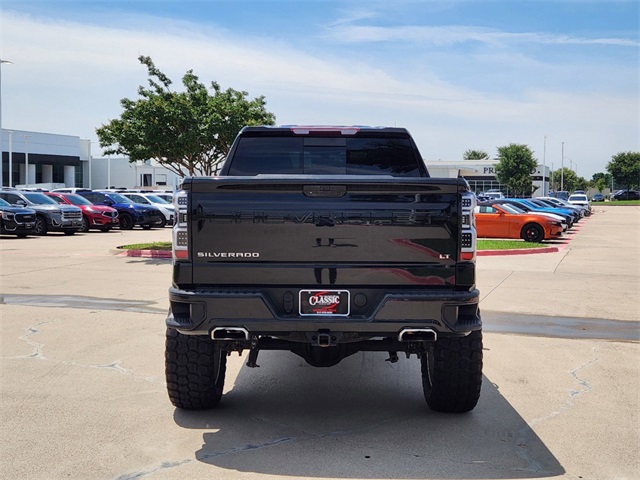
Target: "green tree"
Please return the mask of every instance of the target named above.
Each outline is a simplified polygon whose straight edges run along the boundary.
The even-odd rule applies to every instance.
[[[591,181],[588,182],[589,187],[595,188],[601,193],[605,188],[611,187],[611,183],[612,178],[610,174],[602,172],[597,173],[593,174]]]
[[[607,164],[606,169],[613,177],[616,184],[625,186],[628,190],[640,186],[640,152],[630,152],[621,152],[613,155],[611,161]]]
[[[555,189],[572,192],[579,189],[586,190],[590,183],[582,177],[580,177],[572,170],[566,167],[554,171],[553,176]]]
[[[495,167],[496,177],[501,184],[507,186],[509,190],[517,195],[528,196],[532,194],[535,190],[531,176],[537,166],[537,160],[533,157],[533,153],[527,145],[511,144],[498,148],[498,162]]]
[[[598,173],[593,174],[591,181],[595,184],[600,180],[604,181],[606,185],[611,185],[611,174],[602,172],[598,172]]]
[[[123,112],[120,118],[111,120],[95,130],[105,154],[118,154],[128,156],[130,162],[142,161],[152,159],[180,176],[201,174],[210,175],[217,173],[238,131],[245,125],[273,125],[276,117],[265,109],[266,103],[263,96],[250,100],[247,92],[232,89],[222,90],[218,83],[212,81],[209,90],[190,69],[181,79],[185,91],[177,92],[170,89],[172,81],[155,66],[151,58],[147,56],[139,56],[138,61],[147,67],[149,87],[138,87],[138,100],[122,99]]]
[[[611,184],[606,181],[604,177],[601,177],[596,180],[591,182],[591,185],[598,190],[599,193],[602,193],[602,191],[610,186]]]
[[[466,160],[487,160],[490,158],[488,153],[484,152],[486,151],[469,149],[470,150],[465,151],[463,155],[463,159]]]

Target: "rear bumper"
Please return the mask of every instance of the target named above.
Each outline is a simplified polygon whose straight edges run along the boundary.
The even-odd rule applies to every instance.
[[[429,328],[441,335],[463,335],[482,328],[479,309],[479,291],[475,290],[460,292],[448,290],[437,290],[387,291],[371,310],[369,315],[330,316],[302,316],[295,314],[280,314],[277,307],[266,293],[259,290],[185,290],[170,288],[170,310],[166,322],[167,327],[176,329],[185,334],[211,335],[212,329],[223,327],[241,328],[247,330],[250,336],[266,335],[305,342],[306,334],[321,330],[339,334],[345,341],[358,341],[364,338],[397,336],[404,328]],[[295,304],[291,311],[298,312]]]

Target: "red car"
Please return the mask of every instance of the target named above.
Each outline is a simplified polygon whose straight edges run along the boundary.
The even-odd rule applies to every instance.
[[[103,205],[93,205],[90,201],[79,195],[66,193],[48,192],[44,194],[61,204],[68,204],[77,206],[82,210],[83,222],[80,232],[86,232],[91,228],[97,229],[107,233],[112,228],[119,225],[118,211],[114,208]]]

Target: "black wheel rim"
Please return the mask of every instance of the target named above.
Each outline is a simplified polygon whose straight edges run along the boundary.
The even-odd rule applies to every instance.
[[[532,242],[536,242],[540,240],[541,235],[540,234],[539,228],[536,226],[530,226],[526,228],[524,238],[525,236],[525,240]]]

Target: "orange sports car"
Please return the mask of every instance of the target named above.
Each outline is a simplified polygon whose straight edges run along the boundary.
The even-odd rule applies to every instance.
[[[528,242],[540,242],[544,240],[559,238],[564,231],[561,222],[540,215],[528,213],[511,213],[499,205],[480,206],[476,208],[476,226],[478,238],[495,238],[522,239]]]

